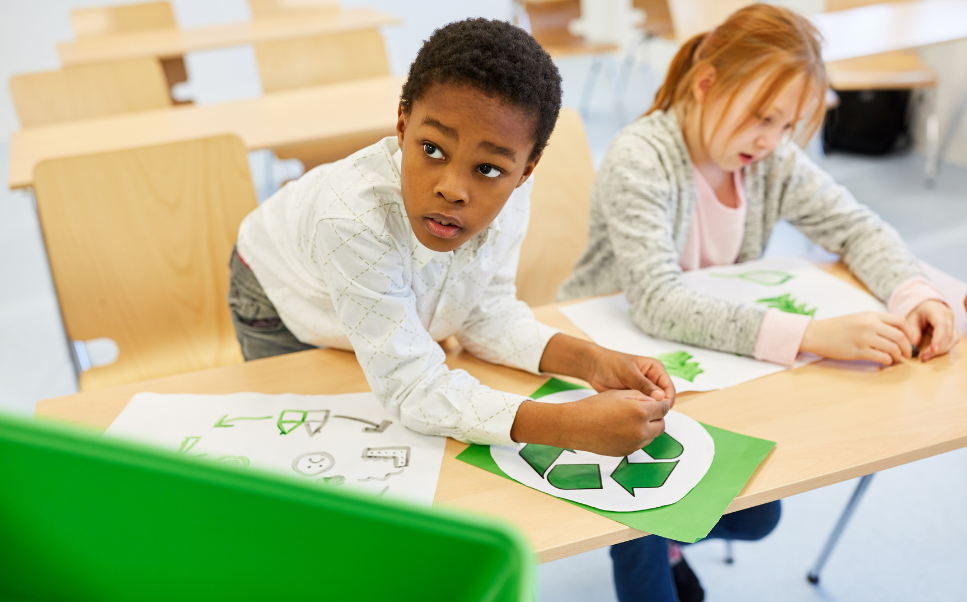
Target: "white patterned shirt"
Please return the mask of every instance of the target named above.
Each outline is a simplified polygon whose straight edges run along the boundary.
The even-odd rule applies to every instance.
[[[338,162],[313,169],[297,181],[289,183],[243,220],[236,245],[286,326],[303,343],[354,351],[372,390],[385,406],[399,408],[402,424],[421,433],[454,437],[461,441],[488,444],[511,444],[510,431],[519,405],[526,397],[489,389],[464,370],[448,370],[439,342],[455,334],[462,347],[481,359],[536,373],[547,342],[558,331],[538,322],[528,306],[516,298],[515,280],[521,244],[527,229],[532,178],[514,192],[492,225],[453,252],[434,252],[419,243],[406,215],[400,188],[401,154],[396,137],[389,137]]]

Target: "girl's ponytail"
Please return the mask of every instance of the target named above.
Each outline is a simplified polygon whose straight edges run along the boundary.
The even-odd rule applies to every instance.
[[[646,116],[657,110],[668,111],[675,103],[676,91],[681,81],[691,68],[698,48],[706,37],[708,33],[701,33],[686,41],[678,51],[670,65],[664,82],[656,94],[655,100],[651,108],[647,111]]]

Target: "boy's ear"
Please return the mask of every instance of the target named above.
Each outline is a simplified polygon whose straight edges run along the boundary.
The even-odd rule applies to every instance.
[[[402,105],[398,105],[398,119],[396,129],[399,147],[403,148],[403,142],[408,116],[404,111]]]
[[[692,90],[693,96],[697,104],[703,104],[707,97],[710,89],[716,78],[716,72],[714,67],[708,65],[699,71],[692,85]]]
[[[520,178],[518,182],[515,187],[516,188],[520,187],[530,176],[533,172],[539,162],[541,158],[543,153],[540,154],[540,155],[526,165]]]

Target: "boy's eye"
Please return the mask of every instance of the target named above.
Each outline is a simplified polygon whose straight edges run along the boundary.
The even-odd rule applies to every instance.
[[[481,165],[478,169],[479,173],[489,178],[494,178],[498,177],[501,173],[499,169],[490,165]]]
[[[430,143],[423,143],[423,149],[427,156],[434,159],[442,159],[443,157],[442,151],[437,147]]]

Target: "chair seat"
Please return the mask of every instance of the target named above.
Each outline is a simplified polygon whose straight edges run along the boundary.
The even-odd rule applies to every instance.
[[[937,77],[934,71],[914,52],[894,52],[880,55],[830,62],[826,64],[830,85],[834,90],[843,91],[883,89],[908,89],[926,87],[936,87]]]

